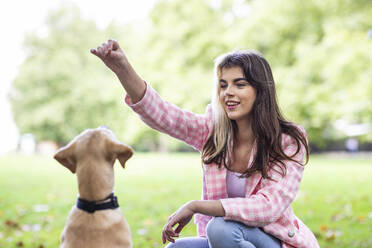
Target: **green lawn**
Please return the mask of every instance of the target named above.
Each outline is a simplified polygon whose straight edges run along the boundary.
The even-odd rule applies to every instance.
[[[60,234],[64,226],[67,215],[77,196],[77,185],[75,176],[66,169],[50,158],[35,156],[30,157],[9,155],[0,157],[0,248],[23,247],[58,247]],[[372,158],[333,156],[312,156],[305,170],[304,178],[297,198],[293,205],[296,215],[304,221],[317,236],[321,247],[351,248],[349,247],[372,247]],[[137,154],[128,162],[125,171],[116,163],[116,182],[115,191],[123,212],[127,219],[131,228],[134,247],[139,248],[162,247],[160,232],[168,216],[182,204],[193,199],[200,199],[201,187],[201,162],[198,154]],[[191,224],[183,231],[182,236],[196,235],[195,225]]]

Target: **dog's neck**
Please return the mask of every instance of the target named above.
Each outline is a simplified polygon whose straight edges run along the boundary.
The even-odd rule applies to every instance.
[[[99,164],[95,161],[90,161],[90,164],[84,164],[77,166],[78,169],[76,173],[77,175],[78,185],[80,198],[82,198],[88,201],[97,201],[103,199],[113,192],[114,184],[114,171],[112,165],[106,164]]]

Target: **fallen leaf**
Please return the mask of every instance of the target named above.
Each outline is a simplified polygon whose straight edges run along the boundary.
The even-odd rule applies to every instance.
[[[366,220],[366,216],[364,215],[360,215],[358,218],[358,220],[360,223],[365,221]]]
[[[320,226],[320,230],[321,232],[325,232],[329,229],[328,226],[327,226],[323,224],[323,225]]]
[[[19,224],[11,220],[6,220],[5,223],[6,226],[10,228],[16,228],[20,225]]]
[[[16,246],[19,247],[24,247],[24,245],[22,241],[20,241],[16,243]]]

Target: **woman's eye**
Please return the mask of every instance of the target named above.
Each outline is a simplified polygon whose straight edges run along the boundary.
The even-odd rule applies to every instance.
[[[242,83],[238,83],[237,86],[239,87],[243,87],[247,84]]]
[[[227,86],[228,85],[220,84],[220,88],[226,88]]]

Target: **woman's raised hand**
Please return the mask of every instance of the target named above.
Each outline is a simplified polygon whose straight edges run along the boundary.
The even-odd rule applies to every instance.
[[[100,58],[105,64],[108,67],[115,73],[118,74],[121,70],[126,68],[128,65],[128,61],[124,53],[121,49],[117,41],[115,40],[109,39],[108,41],[104,43],[100,46],[95,49],[90,49],[90,52]]]
[[[131,98],[131,102],[135,103],[142,99],[145,94],[146,90],[146,84],[144,80],[139,76],[130,64],[124,53],[121,49],[117,41],[111,39],[104,43],[96,49],[92,49],[89,51],[101,59],[107,67],[108,67],[116,74],[120,81],[123,87]]]

